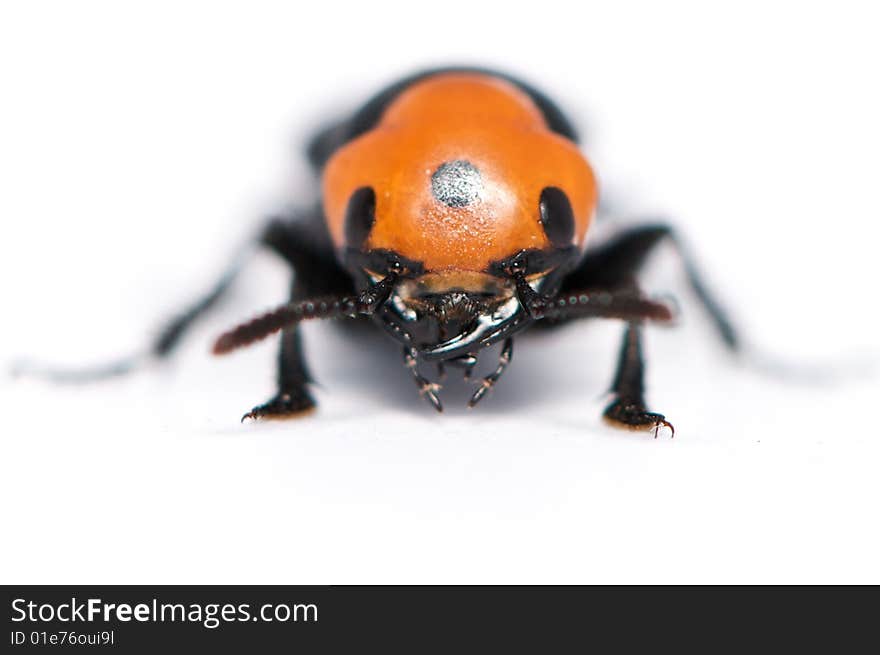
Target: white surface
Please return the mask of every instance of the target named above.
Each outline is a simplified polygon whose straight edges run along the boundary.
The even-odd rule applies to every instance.
[[[649,402],[676,423],[675,440],[612,431],[599,420],[618,345],[619,324],[576,325],[559,334],[519,340],[513,364],[494,395],[474,412],[464,412],[465,389],[453,389],[442,417],[419,400],[389,340],[351,340],[329,324],[306,327],[309,357],[320,383],[318,413],[297,422],[239,425],[238,417],[272,390],[274,342],[219,360],[206,354],[213,335],[285,297],[285,270],[267,257],[246,272],[229,303],[196,330],[170,367],[90,387],[58,388],[39,381],[2,382],[0,581],[41,583],[606,582],[880,582],[877,518],[878,477],[877,379],[866,369],[876,355],[880,142],[877,16],[869,4],[827,3],[826,11],[779,3],[739,3],[724,11],[705,3],[497,4],[445,2],[437,4],[240,3],[234,10],[214,3],[122,5],[118,3],[7,4],[0,10],[2,238],[3,363],[24,355],[64,363],[87,363],[138,348],[159,323],[207,286],[265,213],[314,193],[297,147],[320,120],[344,111],[386,82],[423,65],[463,61],[500,67],[540,83],[582,126],[608,202],[631,222],[645,215],[673,217],[751,342],[787,361],[844,369],[833,384],[791,383],[734,363],[719,348],[667,250],[651,264],[648,287],[681,298],[682,326],[648,334]]]

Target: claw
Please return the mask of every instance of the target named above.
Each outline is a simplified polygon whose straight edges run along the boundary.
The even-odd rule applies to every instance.
[[[668,421],[664,418],[657,421],[654,428],[654,438],[657,438],[661,427],[665,427],[669,429],[671,433],[670,435],[670,439],[674,438],[675,433],[675,429],[673,425]]]
[[[604,414],[604,419],[612,425],[632,430],[652,430],[655,440],[659,435],[660,428],[668,427],[674,439],[675,428],[662,414],[646,411],[641,404],[627,403],[617,400],[607,407]]]
[[[246,420],[299,418],[315,408],[315,403],[307,391],[303,390],[295,394],[289,393],[279,394],[264,404],[256,406],[242,416],[241,420],[242,424]]]

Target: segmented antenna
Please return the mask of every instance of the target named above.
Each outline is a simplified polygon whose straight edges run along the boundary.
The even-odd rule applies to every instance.
[[[217,355],[225,354],[263,339],[280,330],[291,327],[305,320],[351,318],[361,315],[371,315],[383,303],[387,300],[397,279],[397,273],[392,273],[357,296],[330,297],[311,299],[286,304],[248,321],[221,335],[214,343],[213,353]]]

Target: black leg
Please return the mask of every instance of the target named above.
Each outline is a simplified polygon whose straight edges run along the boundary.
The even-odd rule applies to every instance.
[[[493,389],[498,380],[502,375],[511,361],[513,352],[513,341],[512,337],[508,337],[505,341],[500,353],[498,365],[493,373],[483,378],[480,382],[480,384],[468,403],[469,408],[473,407],[488,393]]]
[[[322,258],[324,248],[314,246],[325,246],[311,234],[318,233],[315,224],[317,219],[309,217],[301,221],[294,221],[275,218],[269,221],[256,240],[257,247],[264,248],[286,260],[295,271],[321,268],[317,262]],[[239,256],[210,292],[193,304],[163,328],[151,349],[152,355],[157,358],[164,358],[170,355],[192,326],[221,300],[232,284],[245,262],[245,256]],[[333,281],[337,276],[324,274],[321,278]]]
[[[246,261],[250,248],[238,255],[209,292],[193,303],[181,313],[158,330],[158,336],[144,351],[112,361],[80,368],[68,369],[27,365],[14,372],[21,374],[40,376],[59,383],[88,383],[129,374],[143,367],[152,361],[165,359],[171,356],[186,334],[198,321],[223,299]]]
[[[310,393],[307,386],[312,380],[303,356],[299,328],[295,328],[282,332],[278,364],[278,391],[269,401],[253,408],[242,417],[242,422],[246,419],[271,418],[285,418],[304,414],[315,407],[315,402]]]
[[[547,314],[558,322],[582,315],[579,310],[572,309],[572,304],[581,305],[580,289],[624,289],[623,293],[637,293],[636,276],[650,253],[662,241],[669,240],[676,248],[683,262],[689,284],[711,318],[721,338],[731,351],[739,350],[739,341],[730,321],[719,304],[709,292],[690,257],[670,227],[665,225],[647,225],[628,230],[595,251],[588,253],[580,265],[563,280],[558,298],[569,297],[564,310]],[[604,417],[611,424],[632,429],[653,429],[655,438],[661,426],[667,426],[674,433],[674,428],[662,414],[648,411],[645,404],[643,383],[644,367],[641,349],[641,322],[650,317],[646,311],[641,318],[634,315],[629,317],[612,390],[614,399],[605,410]],[[589,302],[595,291],[584,296]],[[628,304],[611,300],[612,304]]]
[[[593,252],[588,253],[580,265],[565,278],[560,293],[562,295],[581,289],[613,289],[632,285],[635,277],[649,255],[658,244],[667,239],[675,246],[682,259],[689,284],[708,313],[727,347],[735,352],[740,344],[733,326],[720,305],[707,288],[693,261],[672,229],[666,225],[645,225],[628,230]]]
[[[653,429],[655,439],[661,426],[668,426],[674,436],[674,428],[662,414],[650,412],[646,408],[643,382],[644,367],[641,349],[641,325],[636,322],[629,322],[626,329],[620,354],[617,371],[611,389],[614,399],[605,410],[604,416],[607,421],[615,426],[638,430],[643,429]]]
[[[275,219],[269,222],[255,241],[255,246],[269,250],[288,262],[295,273],[291,300],[296,301],[318,296],[351,294],[354,290],[351,278],[337,263],[329,236],[319,210],[297,220]],[[158,337],[145,353],[91,368],[69,371],[29,367],[20,372],[36,374],[62,382],[85,382],[128,373],[150,361],[169,357],[192,326],[222,299],[248,258],[241,254],[209,292],[161,329]],[[303,356],[299,329],[295,326],[283,332],[278,363],[278,391],[269,401],[252,409],[242,418],[279,417],[301,414],[316,405],[307,388],[310,376]],[[248,254],[256,248],[250,247],[244,252]]]
[[[160,359],[169,357],[192,326],[222,299],[235,279],[242,266],[243,262],[236,262],[221,278],[212,290],[202,298],[195,302],[177,317],[171,321],[160,331],[159,336],[151,348],[151,354],[155,357]]]
[[[268,225],[262,237],[262,243],[289,262],[294,272],[294,278],[291,295],[291,303],[320,296],[350,294],[354,289],[349,275],[337,264],[326,229],[319,218],[310,222],[290,222],[275,220]],[[315,407],[315,402],[308,388],[312,380],[303,352],[300,328],[296,325],[282,331],[278,358],[277,393],[266,402],[253,408],[242,417],[242,422],[246,419],[277,418],[291,418],[303,415]]]

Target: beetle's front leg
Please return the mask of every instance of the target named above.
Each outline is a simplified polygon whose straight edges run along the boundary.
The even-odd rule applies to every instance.
[[[664,426],[669,428],[674,437],[674,428],[663,414],[647,411],[644,395],[644,367],[641,349],[641,325],[636,322],[629,322],[625,332],[616,374],[611,390],[615,397],[605,410],[604,415],[605,420],[614,426],[637,430],[653,429],[656,438],[660,428]]]
[[[300,301],[311,297],[349,294],[353,291],[349,277],[336,262],[330,245],[322,227],[320,214],[316,214],[309,219],[300,222],[276,220],[269,224],[262,238],[263,244],[287,261],[293,269],[294,276],[291,297],[292,301]],[[266,402],[253,408],[244,415],[241,419],[272,419],[293,418],[304,415],[315,408],[316,404],[308,388],[312,380],[303,352],[300,327],[295,325],[282,331],[278,359],[276,394]]]
[[[303,356],[298,326],[282,332],[278,364],[278,391],[270,400],[253,408],[242,417],[242,422],[246,419],[281,418],[291,418],[305,414],[315,408],[315,402],[306,386],[312,381]]]

